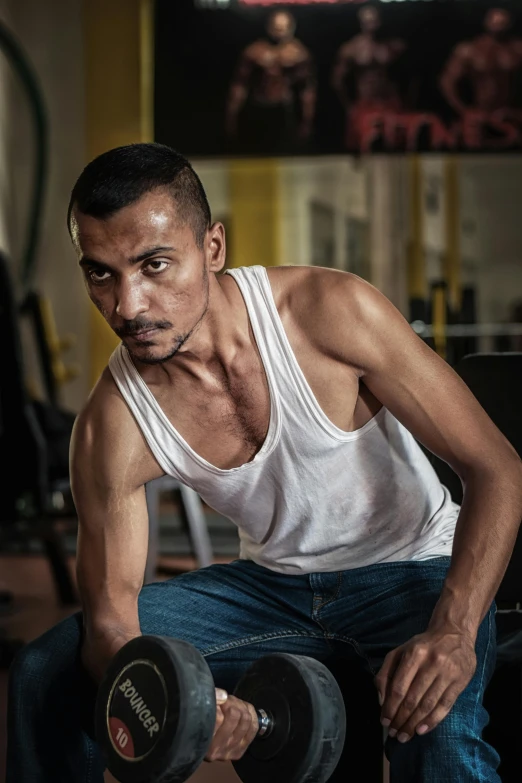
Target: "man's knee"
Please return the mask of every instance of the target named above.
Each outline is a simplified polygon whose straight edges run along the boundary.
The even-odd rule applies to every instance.
[[[487,712],[482,705],[469,705],[469,709],[462,709],[462,705],[452,711],[434,730],[423,736],[416,735],[408,742],[403,744],[394,739],[388,738],[385,745],[385,753],[390,762],[391,781],[405,783],[436,783],[447,780],[488,783],[500,783],[500,779],[496,771],[500,762],[498,754],[482,737],[482,731],[488,720]]]
[[[35,701],[41,699],[46,691],[53,688],[54,684],[63,679],[70,679],[79,662],[81,634],[81,620],[79,615],[74,615],[60,623],[21,649],[15,658],[9,670],[9,701],[18,703],[29,698],[31,705],[36,706]]]

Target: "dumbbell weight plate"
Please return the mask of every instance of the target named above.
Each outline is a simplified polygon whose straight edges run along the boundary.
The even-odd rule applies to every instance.
[[[287,654],[274,654],[262,658],[251,667],[239,682],[234,692],[237,697],[253,704],[256,708],[265,710],[274,721],[273,730],[266,736],[258,736],[251,744],[241,759],[233,762],[236,772],[244,783],[269,783],[274,780],[289,783],[325,783],[331,776],[340,758],[344,744],[346,728],[346,716],[343,698],[335,678],[323,664],[311,658]]]
[[[141,636],[127,643],[113,659],[100,686],[96,706],[96,735],[109,770],[120,783],[180,783],[188,778],[202,762],[212,738],[216,719],[215,687],[212,676],[204,658],[193,646],[180,640],[155,636]]]

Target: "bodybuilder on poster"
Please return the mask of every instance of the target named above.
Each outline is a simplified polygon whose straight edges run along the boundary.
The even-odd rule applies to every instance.
[[[489,113],[500,112],[505,116],[517,107],[519,116],[522,114],[515,101],[516,77],[522,67],[522,39],[514,37],[511,32],[512,18],[508,10],[498,8],[491,8],[484,18],[484,32],[474,39],[460,43],[455,46],[440,78],[440,88],[446,100],[456,113],[462,116],[471,110]],[[467,104],[461,95],[461,87],[464,82],[471,90],[472,100]]]
[[[266,30],[267,37],[256,41],[245,48],[240,57],[239,62],[229,93],[226,110],[226,131],[229,138],[237,138],[241,147],[245,146],[251,151],[284,151],[309,138],[312,132],[316,100],[316,87],[313,61],[310,52],[295,36],[296,23],[294,17],[286,11],[276,11],[269,16]]]
[[[397,85],[390,74],[390,68],[404,52],[406,45],[404,41],[399,39],[383,39],[379,34],[381,27],[381,18],[378,10],[371,6],[364,6],[358,13],[361,31],[340,47],[333,71],[332,84],[346,110],[346,146],[350,149],[359,148],[361,137],[361,124],[366,113],[376,111],[398,113],[402,108],[402,102]],[[353,85],[353,89],[349,90],[349,81]],[[354,99],[350,100],[350,93],[354,94]]]

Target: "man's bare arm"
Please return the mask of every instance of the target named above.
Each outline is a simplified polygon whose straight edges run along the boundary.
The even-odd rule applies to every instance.
[[[251,47],[248,47],[241,55],[230,89],[227,103],[226,114],[226,130],[228,135],[234,135],[237,130],[237,119],[240,111],[248,96],[249,84],[253,67],[253,62],[251,54]]]
[[[451,567],[446,586],[433,619],[475,635],[495,595],[507,567],[522,516],[522,462],[513,448],[454,370],[418,337],[392,303],[370,284],[353,275],[322,270],[323,281],[315,283],[317,301],[321,290],[327,291],[324,307],[330,309],[330,317],[322,321],[343,325],[322,338],[349,364],[355,367],[364,383],[380,402],[429,450],[448,463],[459,476],[463,484],[464,496],[456,533]]]
[[[317,95],[317,89],[315,69],[313,60],[309,52],[305,50],[303,59],[297,67],[297,81],[299,94],[301,105],[301,113],[302,119],[300,133],[303,138],[307,138],[311,133],[315,115]]]
[[[469,48],[469,44],[460,44],[455,48],[446,65],[440,77],[439,82],[440,88],[442,93],[449,104],[458,114],[463,114],[469,109],[461,99],[459,93],[459,84],[461,80],[466,74],[468,70]]]
[[[76,422],[71,445],[71,481],[79,522],[77,553],[77,576],[84,616],[85,643],[84,660],[94,677],[99,678],[110,659],[125,642],[140,634],[137,604],[138,595],[142,586],[148,546],[148,519],[144,483],[163,474],[149,451],[133,418],[107,371],[100,381],[85,409]]]
[[[73,434],[71,468],[74,497],[79,517],[79,531],[77,553],[77,574],[84,614],[85,637],[82,652],[83,663],[96,681],[100,681],[110,660],[124,644],[141,634],[138,612],[138,596],[142,586],[148,545],[148,520],[144,484],[163,473],[149,451],[138,428],[107,371],[100,382],[85,410],[79,417]],[[216,689],[216,721],[214,737],[205,757],[208,761],[240,759],[259,729],[257,715],[251,705]]]
[[[362,380],[370,390],[411,433],[431,451],[450,465],[463,482],[464,496],[456,531],[451,566],[441,598],[431,622],[462,630],[474,637],[493,600],[507,567],[522,517],[522,462],[513,448],[454,370],[419,338],[392,304],[372,286],[356,279],[348,284],[352,291],[350,303],[352,314],[357,314],[356,340],[351,336],[349,360],[359,366]]]
[[[409,738],[416,732],[430,731],[447,715],[459,695],[469,683],[476,667],[475,645],[478,629],[493,601],[510,559],[522,517],[522,462],[513,448],[491,420],[459,376],[415,334],[407,322],[391,303],[373,287],[357,277],[323,270],[322,279],[316,283],[315,300],[323,303],[325,315],[319,322],[337,325],[334,330],[319,336],[328,343],[329,350],[357,369],[360,377],[375,396],[427,448],[449,464],[463,481],[464,497],[457,523],[450,565],[440,596],[426,631],[389,653],[375,681],[383,699],[382,718],[385,725]]]
[[[346,107],[348,104],[348,97],[345,82],[346,77],[353,65],[353,55],[351,43],[347,42],[339,49],[332,74],[332,86],[336,92],[342,104]]]

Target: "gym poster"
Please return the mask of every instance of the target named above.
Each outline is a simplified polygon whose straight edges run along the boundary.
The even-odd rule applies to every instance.
[[[494,152],[522,150],[522,4],[508,0],[497,3],[481,0],[405,0],[401,2],[344,2],[340,0],[280,3],[267,0],[156,0],[155,37],[155,138],[191,157],[213,157],[435,152]]]

